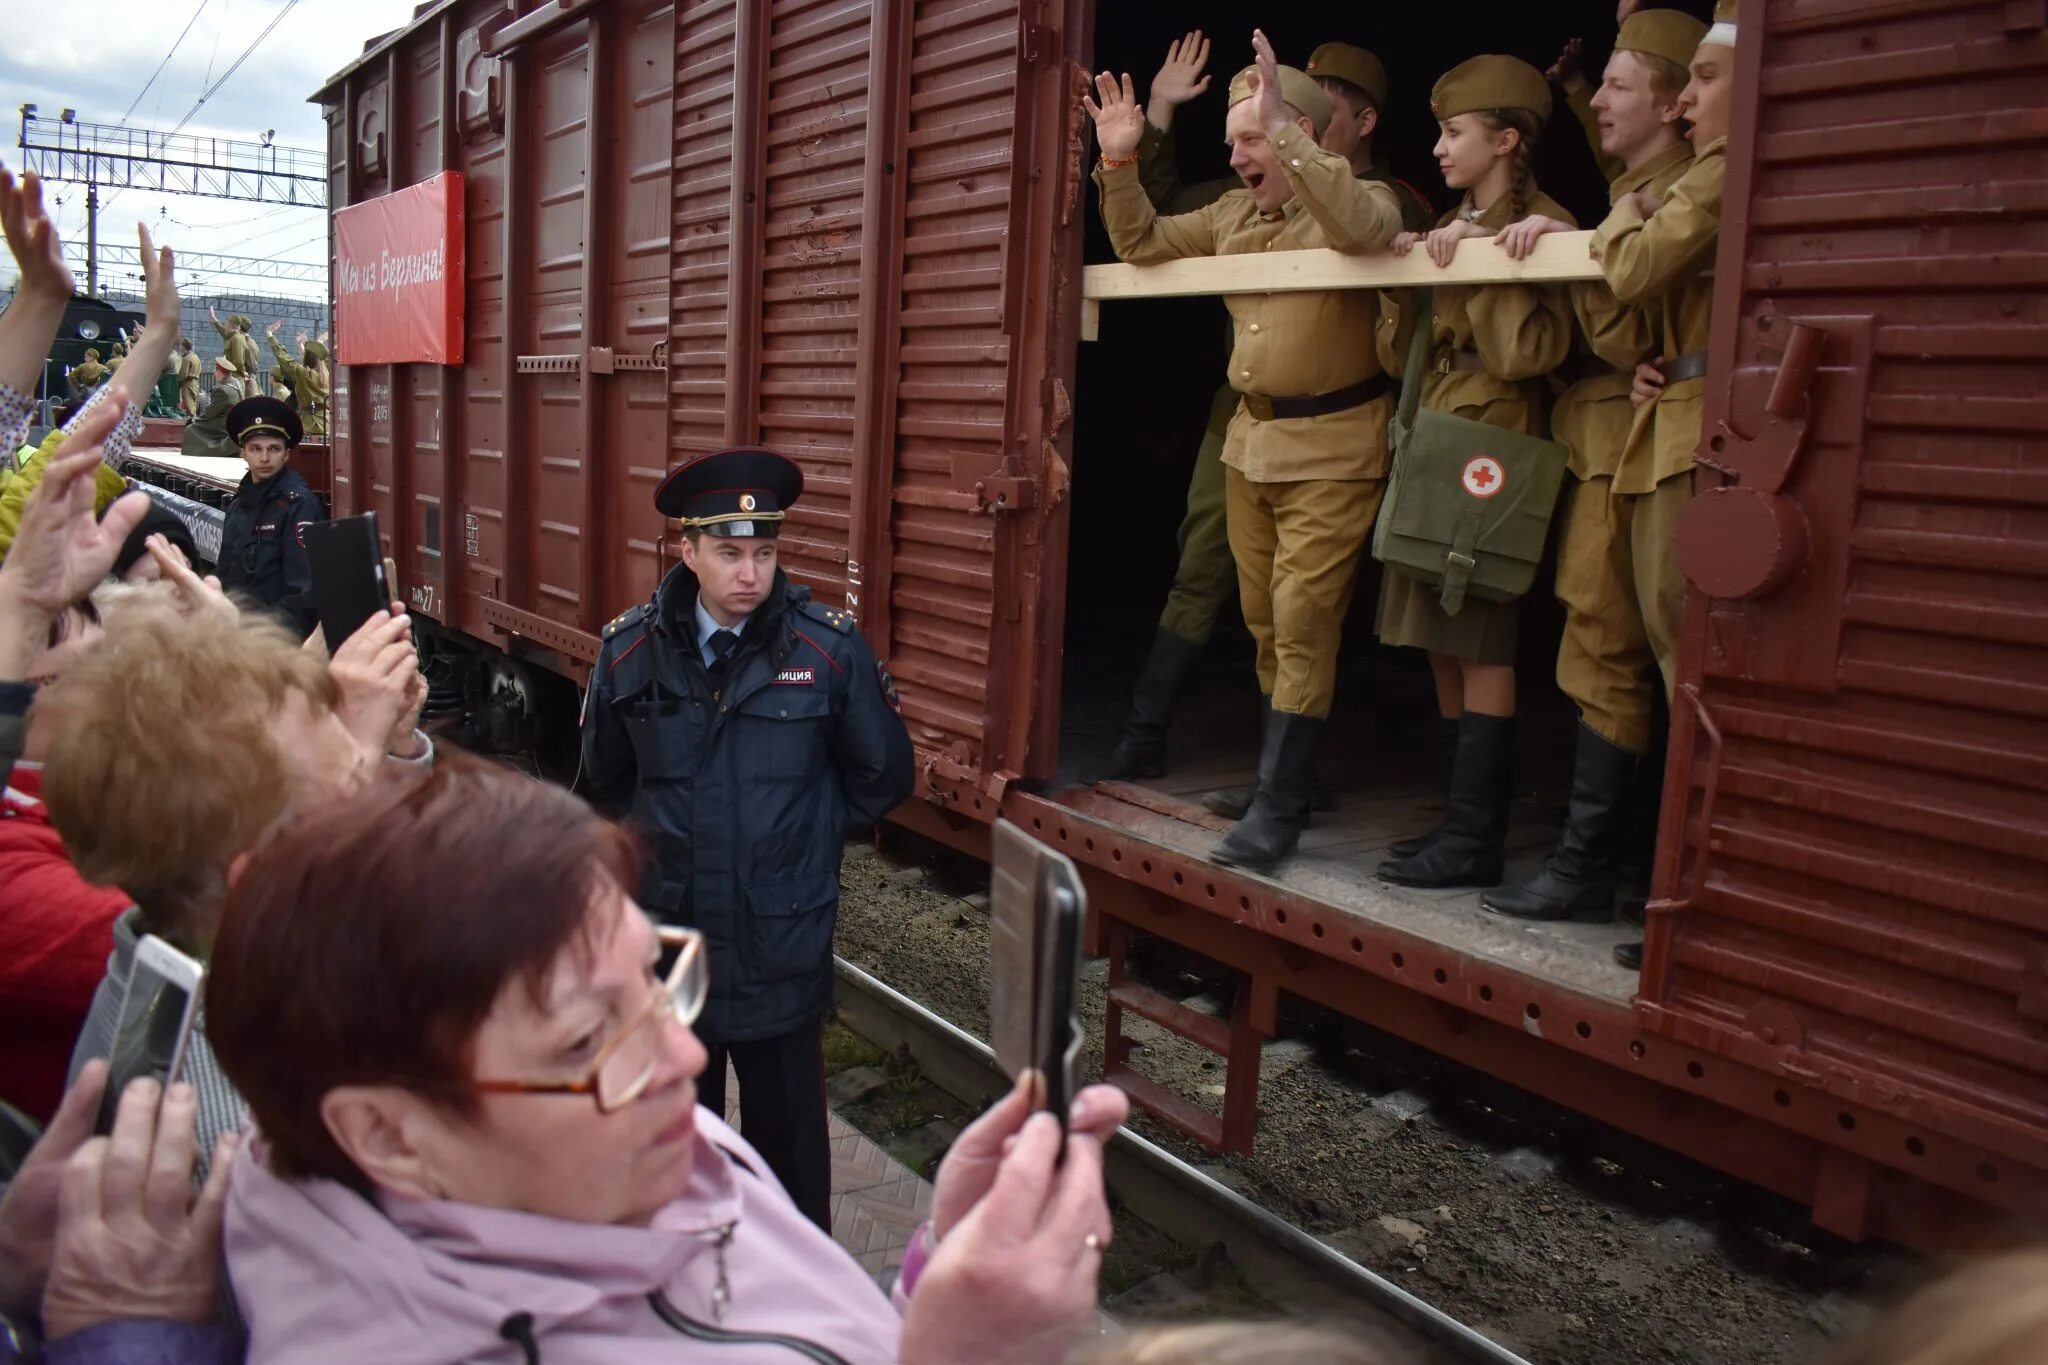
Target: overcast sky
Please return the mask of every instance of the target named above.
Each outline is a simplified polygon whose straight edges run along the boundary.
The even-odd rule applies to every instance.
[[[74,107],[79,121],[118,124],[133,103],[129,125],[168,132],[190,113],[185,132],[254,140],[273,129],[277,145],[317,150],[323,145],[324,127],[318,107],[305,101],[330,75],[356,58],[365,40],[409,22],[415,0],[132,0],[51,0],[35,5],[16,0],[0,45],[0,108],[7,122],[0,160],[19,171],[20,105],[32,101],[46,117]],[[311,209],[101,188],[100,238],[133,245],[138,219],[176,249],[317,263],[325,252],[324,213]],[[84,242],[84,186],[51,185],[45,195],[63,199],[56,218],[68,241]],[[226,84],[194,114],[195,101],[289,5],[290,11]],[[306,283],[261,284],[224,278],[201,287],[310,296],[323,292]],[[0,248],[0,288],[11,286],[17,272]],[[168,51],[171,55],[158,76],[144,87]]]

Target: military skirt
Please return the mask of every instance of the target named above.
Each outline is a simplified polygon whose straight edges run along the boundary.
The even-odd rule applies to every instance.
[[[1383,644],[1417,648],[1482,665],[1512,665],[1517,653],[1520,601],[1499,602],[1468,595],[1455,617],[1443,611],[1439,590],[1391,566],[1383,575],[1376,620],[1376,633]],[[1525,385],[1502,386],[1502,382],[1486,374],[1446,375],[1446,379],[1467,381],[1459,387],[1489,389],[1511,387],[1519,392],[1513,397],[1497,397],[1456,403],[1450,410],[1461,417],[1531,434],[1539,428],[1537,404],[1519,393]],[[1425,389],[1425,404],[1435,407],[1435,395]]]

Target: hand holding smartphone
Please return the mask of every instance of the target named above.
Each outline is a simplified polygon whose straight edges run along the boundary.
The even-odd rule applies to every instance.
[[[1078,989],[1086,895],[1073,862],[1007,821],[998,820],[993,830],[991,984],[992,1039],[999,1061],[1013,1078],[1030,1069],[1044,1078],[1039,1103],[1065,1125],[1077,1086],[1077,1069],[1084,1035],[1078,1015]]]
[[[137,945],[108,1060],[109,1071],[93,1131],[101,1136],[111,1133],[123,1091],[131,1081],[145,1077],[158,1078],[166,1092],[181,1077],[203,994],[204,966],[156,936],[143,936]]]
[[[312,579],[310,597],[329,650],[338,649],[372,618],[389,612],[392,598],[386,559],[382,557],[376,512],[367,512],[360,515],[309,523],[301,529]]]

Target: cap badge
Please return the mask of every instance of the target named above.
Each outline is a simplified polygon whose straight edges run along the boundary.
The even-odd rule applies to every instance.
[[[748,513],[756,510],[756,498],[751,494],[742,494],[739,498],[739,509]]]

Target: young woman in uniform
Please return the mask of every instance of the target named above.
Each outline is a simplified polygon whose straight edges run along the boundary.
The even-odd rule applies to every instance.
[[[1444,613],[1436,590],[1390,567],[1383,580],[1377,627],[1382,642],[1427,650],[1443,718],[1457,723],[1450,792],[1444,821],[1430,833],[1394,846],[1378,874],[1394,884],[1427,887],[1492,886],[1500,882],[1514,771],[1516,692],[1514,666],[1519,604],[1467,597],[1456,616]],[[1383,294],[1377,338],[1381,361],[1391,374],[1404,368],[1414,324],[1430,325],[1433,341],[1421,406],[1534,436],[1542,429],[1541,377],[1567,359],[1574,324],[1568,293],[1558,286],[1500,285],[1437,287],[1430,319],[1415,318],[1413,298]],[[1490,236],[1532,213],[1571,221],[1566,210],[1537,189],[1531,168],[1532,148],[1551,110],[1551,94],[1542,72],[1510,55],[1481,55],[1458,65],[1434,86],[1431,105],[1442,132],[1435,149],[1447,185],[1464,198],[1429,234],[1403,233],[1392,246],[1403,254],[1421,243],[1439,267],[1449,264],[1463,238]]]

